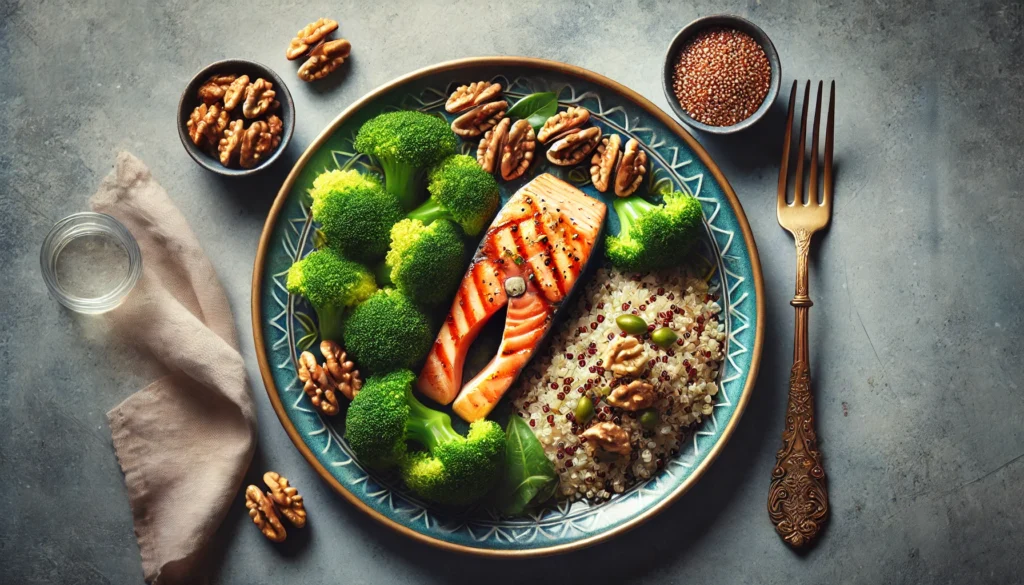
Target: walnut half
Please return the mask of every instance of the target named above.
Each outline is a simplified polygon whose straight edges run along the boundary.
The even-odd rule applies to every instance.
[[[502,85],[499,83],[491,83],[484,81],[479,81],[465,85],[459,86],[451,95],[446,102],[445,109],[450,113],[458,113],[480,105],[498,97],[502,91]]]
[[[502,179],[507,181],[515,179],[523,175],[528,169],[533,160],[536,147],[535,133],[528,120],[522,119],[513,123],[501,149],[501,157],[500,172]]]
[[[320,350],[325,360],[324,368],[330,377],[331,381],[339,391],[351,401],[361,389],[363,382],[362,377],[352,361],[348,360],[346,352],[334,341],[323,340],[320,345]]]
[[[560,166],[569,166],[577,164],[585,159],[595,148],[601,139],[602,132],[599,127],[594,126],[583,130],[575,130],[551,144],[547,152],[547,158],[553,164]]]
[[[298,367],[298,378],[303,384],[303,390],[310,398],[314,408],[323,414],[330,416],[338,413],[341,408],[335,393],[336,387],[326,369],[317,363],[314,355],[307,351],[300,355]]]
[[[542,143],[546,143],[552,139],[563,136],[570,131],[581,127],[589,120],[590,116],[589,110],[583,107],[573,106],[566,110],[558,113],[548,119],[538,133],[536,138]]]
[[[326,18],[320,18],[297,32],[286,51],[286,56],[288,60],[293,60],[297,59],[306,53],[310,47],[321,41],[338,28],[338,22],[334,20]]]
[[[503,100],[482,105],[471,110],[454,120],[451,125],[453,132],[462,138],[475,138],[492,128],[505,117],[509,102]]]
[[[219,160],[224,167],[229,167],[238,159],[238,155],[240,151],[244,121],[240,118],[229,123],[218,143]]]
[[[642,183],[646,170],[647,156],[636,139],[630,139],[626,144],[616,171],[614,189],[615,194],[620,197],[626,197],[633,194]]]
[[[612,422],[601,422],[589,428],[580,435],[587,439],[587,445],[592,446],[595,451],[601,451],[624,456],[628,456],[631,452],[631,447],[628,433],[618,425]]]
[[[272,83],[263,78],[258,78],[246,88],[244,101],[242,105],[242,111],[244,116],[250,119],[257,118],[273,110],[277,102],[275,101],[276,93],[273,89]]]
[[[638,376],[645,370],[647,363],[646,351],[643,344],[638,338],[630,336],[616,338],[609,347],[604,358],[604,367],[611,370],[614,376]]]
[[[640,380],[635,380],[627,384],[616,387],[606,399],[609,405],[633,412],[651,407],[657,399],[657,394],[650,383]]]
[[[246,489],[246,500],[245,504],[254,523],[268,539],[274,542],[283,542],[286,538],[287,534],[277,514],[272,501],[255,485],[249,485]]]
[[[509,130],[511,123],[511,119],[506,117],[501,120],[495,127],[487,131],[481,139],[477,151],[477,161],[486,172],[493,173],[495,169],[495,165],[501,155],[501,149]]]
[[[601,144],[597,148],[592,158],[590,171],[592,183],[597,190],[602,193],[607,191],[618,160],[621,137],[617,134],[612,134],[602,140]]]
[[[278,511],[293,525],[299,528],[305,526],[307,517],[302,497],[295,487],[291,486],[288,479],[273,471],[268,471],[262,477],[270,491],[266,494],[276,505]]]
[[[298,70],[297,76],[304,81],[311,82],[324,78],[342,65],[351,52],[351,43],[345,39],[338,39],[319,44],[312,52],[309,58]]]

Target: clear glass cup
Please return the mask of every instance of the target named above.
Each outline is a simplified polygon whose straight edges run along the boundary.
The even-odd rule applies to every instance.
[[[41,249],[40,260],[43,278],[49,290],[58,302],[77,313],[99,314],[117,307],[135,286],[142,273],[142,258],[138,243],[125,226],[109,215],[90,212],[72,214],[57,222],[46,236]]]

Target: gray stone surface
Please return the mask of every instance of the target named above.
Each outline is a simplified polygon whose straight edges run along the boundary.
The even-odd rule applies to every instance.
[[[136,583],[143,580],[122,480],[103,413],[147,381],[127,352],[106,340],[98,321],[72,316],[48,297],[38,271],[38,247],[52,222],[81,209],[122,148],[145,160],[185,214],[212,258],[233,303],[261,419],[260,448],[252,473],[276,468],[303,489],[312,525],[283,547],[272,546],[249,525],[239,505],[220,531],[211,580],[220,583],[550,582],[715,583],[1010,583],[1024,575],[1021,527],[1024,523],[1024,401],[1021,390],[1024,184],[1024,7],[1018,2],[963,3],[958,1],[788,3],[751,1],[485,2],[155,2],[0,0],[0,380],[0,583]],[[773,533],[765,512],[767,486],[781,427],[791,339],[792,243],[774,220],[774,192],[782,110],[747,134],[723,139],[700,137],[737,189],[759,243],[767,287],[767,337],[759,382],[737,433],[709,472],[686,497],[643,527],[595,548],[555,558],[509,562],[468,558],[432,549],[388,532],[334,494],[301,459],[277,421],[261,385],[252,340],[249,308],[251,267],[266,211],[290,163],[338,112],[367,91],[401,74],[439,61],[482,54],[522,54],[566,61],[609,75],[666,107],[659,79],[663,51],[675,31],[695,17],[720,11],[742,14],[761,24],[778,46],[786,79],[836,78],[838,87],[836,204],[833,229],[817,240],[812,279],[812,350],[821,437],[831,481],[833,519],[818,548],[801,557],[790,552]],[[231,56],[256,59],[295,79],[282,51],[294,30],[321,14],[336,17],[355,48],[349,69],[321,87],[290,82],[299,117],[291,148],[273,171],[241,182],[216,178],[191,162],[178,142],[174,117],[180,90],[192,73],[210,61]]]

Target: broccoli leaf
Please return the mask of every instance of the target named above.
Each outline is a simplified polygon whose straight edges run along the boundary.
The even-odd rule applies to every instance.
[[[555,115],[558,110],[557,94],[550,92],[542,92],[527,95],[514,104],[506,114],[511,118],[522,118],[527,120],[536,132],[542,127],[548,118]]]
[[[506,515],[512,516],[520,514],[529,507],[543,503],[554,495],[558,482],[558,476],[553,463],[547,457],[541,444],[527,423],[517,415],[513,414],[510,418],[506,433],[505,467],[503,479],[498,489],[497,500],[500,511]]]

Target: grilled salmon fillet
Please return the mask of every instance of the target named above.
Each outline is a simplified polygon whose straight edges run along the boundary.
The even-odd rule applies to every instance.
[[[548,331],[553,318],[579,279],[598,239],[606,216],[606,205],[549,174],[543,174],[521,188],[504,206],[488,230],[457,292],[450,311],[417,381],[419,392],[442,404],[454,403],[453,410],[468,422],[486,417],[518,376]],[[461,384],[466,354],[483,325],[507,303],[508,309],[501,343],[497,354],[486,367],[463,388]]]

